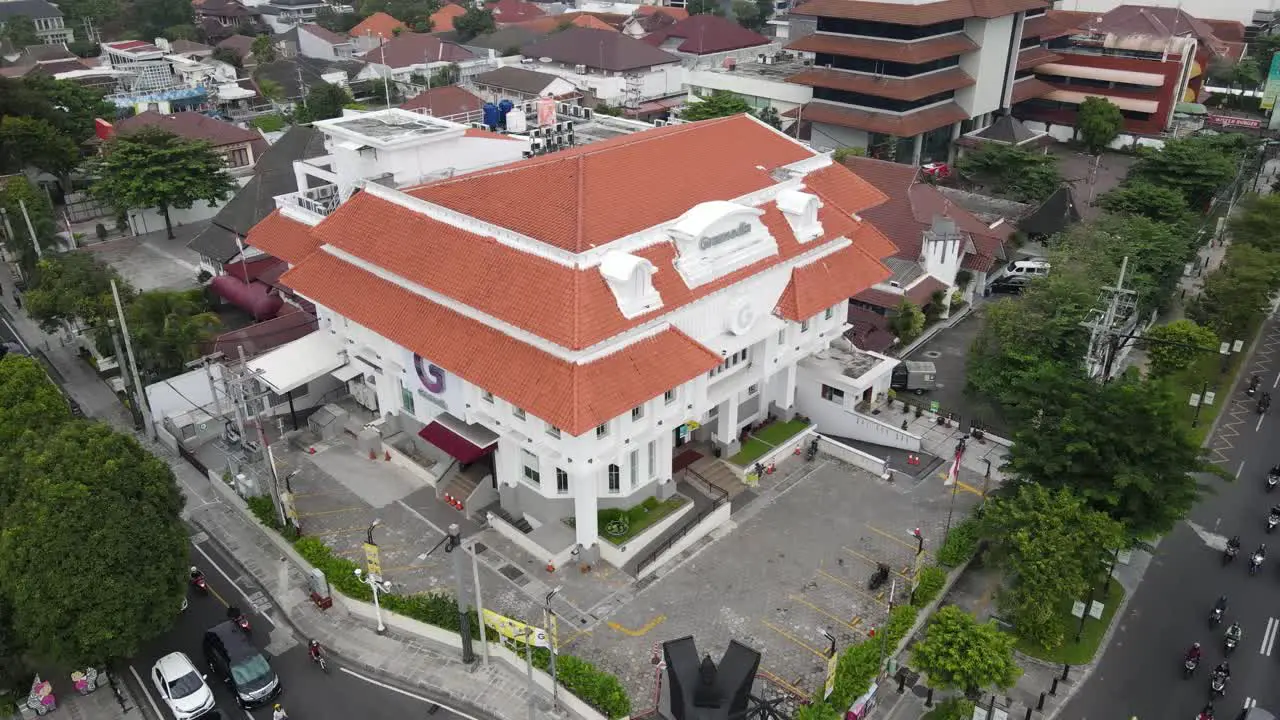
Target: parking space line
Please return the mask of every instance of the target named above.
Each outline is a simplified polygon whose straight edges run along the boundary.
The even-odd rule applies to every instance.
[[[906,541],[868,523],[864,523],[864,526],[876,533],[896,543],[905,547],[914,553],[917,549],[917,543]]]
[[[877,603],[882,602],[882,595],[873,595],[860,588],[857,587],[852,584],[825,571],[819,569],[818,573],[823,576],[854,592]]]
[[[366,532],[368,529],[368,524],[360,525],[318,532],[307,532],[314,537],[322,537],[332,535],[337,535],[356,532]]]
[[[863,554],[846,547],[842,546],[842,549],[846,552],[867,562],[874,566],[878,566],[880,562],[873,559]],[[911,580],[911,577],[901,572],[894,570],[890,570],[896,575],[906,580]]]
[[[156,702],[147,686],[143,681],[141,676],[131,663],[128,667],[138,685],[141,689],[142,694],[145,696],[156,717],[161,718],[166,717],[160,710]]]
[[[363,546],[359,547],[333,551],[335,555],[343,556],[354,555],[363,558],[365,552]],[[380,542],[378,546],[381,552],[385,553],[392,550],[395,550],[409,546],[405,544],[381,544]]]
[[[591,634],[592,630],[589,629],[577,630],[568,640],[560,640],[557,647],[561,649],[566,648],[583,636]]]
[[[299,513],[297,515],[301,518],[317,517],[364,510],[368,508],[357,506],[353,506],[339,509],[313,512]]]
[[[762,618],[761,622],[767,627],[773,630],[797,645],[811,652],[815,655],[825,660],[827,656],[826,654],[800,640],[787,631],[777,627]]]
[[[666,615],[659,615],[644,625],[637,629],[629,629],[615,622],[608,622],[607,625],[612,629],[630,637],[640,637],[645,635],[666,620]]]
[[[764,668],[758,668],[757,674],[762,675],[771,682],[781,686],[785,689],[806,701],[811,701],[811,696],[795,685],[784,680],[772,672]]]
[[[803,598],[796,595],[790,595],[791,599],[796,601],[833,620],[851,629],[856,629],[856,624],[841,618],[823,609]]]

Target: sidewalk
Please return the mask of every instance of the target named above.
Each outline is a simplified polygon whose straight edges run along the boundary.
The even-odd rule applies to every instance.
[[[228,488],[216,488],[210,480],[167,448],[136,433],[140,444],[170,465],[187,500],[184,517],[228,550],[269,597],[279,616],[291,625],[299,637],[316,638],[344,664],[353,664],[396,685],[409,687],[424,695],[480,717],[501,720],[526,720],[528,691],[523,667],[519,672],[495,660],[489,667],[464,667],[455,648],[399,629],[378,636],[371,621],[362,619],[354,602],[336,595],[333,608],[323,613],[310,601],[306,574],[299,558],[289,548],[287,553],[254,521]],[[0,276],[5,293],[0,298],[0,315],[16,330],[30,350],[44,354],[65,390],[89,416],[106,422],[122,432],[134,433],[132,419],[111,390],[60,336],[48,334],[14,306],[11,279]],[[539,689],[536,702],[542,716],[549,715],[550,694]],[[90,714],[95,719],[115,716]]]

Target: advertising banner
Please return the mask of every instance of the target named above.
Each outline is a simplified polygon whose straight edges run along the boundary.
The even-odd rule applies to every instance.
[[[1264,110],[1271,110],[1276,104],[1277,95],[1280,94],[1280,52],[1273,56],[1272,61],[1266,81],[1260,106]]]
[[[365,542],[363,545],[366,561],[366,568],[369,575],[378,578],[382,578],[380,559],[380,550],[377,544]]]
[[[504,637],[524,643],[526,639],[532,632],[532,644],[536,647],[543,647],[550,648],[550,639],[546,630],[532,626],[526,623],[500,615],[486,608],[483,612],[485,625]]]

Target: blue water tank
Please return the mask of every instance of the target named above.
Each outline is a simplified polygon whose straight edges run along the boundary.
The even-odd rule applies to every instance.
[[[483,111],[483,124],[491,130],[496,130],[500,122],[500,118],[498,106],[491,102],[484,104]]]
[[[507,114],[513,109],[514,105],[512,101],[508,99],[502,99],[498,105],[498,109],[499,111],[498,116],[502,125],[505,128]]]

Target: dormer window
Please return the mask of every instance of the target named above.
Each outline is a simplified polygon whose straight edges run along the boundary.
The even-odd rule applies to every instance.
[[[613,294],[620,310],[626,319],[632,319],[662,307],[662,298],[652,284],[652,277],[657,268],[646,259],[627,253],[614,251],[606,254],[600,263],[600,271]]]
[[[784,190],[777,195],[776,202],[777,206],[784,216],[799,242],[803,243],[811,241],[823,235],[823,228],[818,218],[818,210],[822,207],[822,203],[817,196],[797,190]]]

